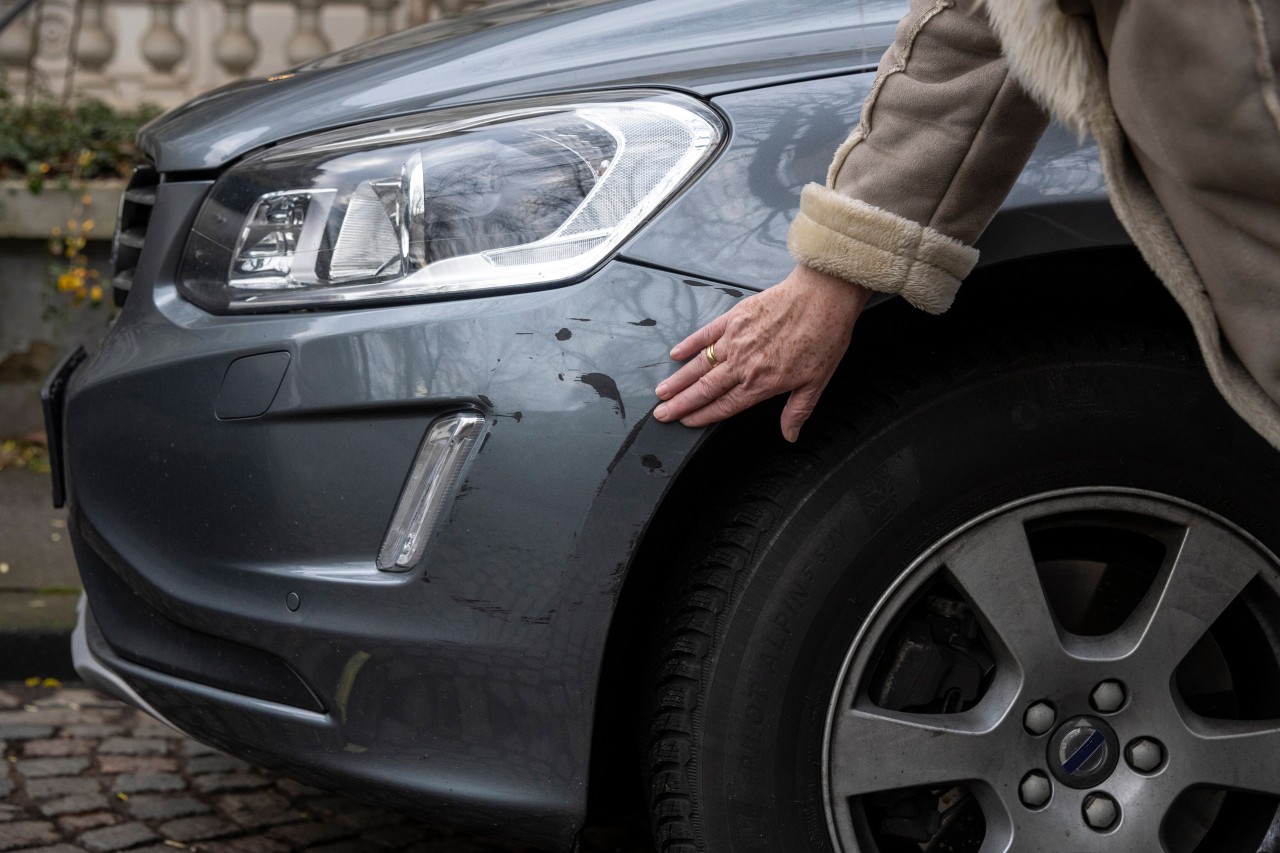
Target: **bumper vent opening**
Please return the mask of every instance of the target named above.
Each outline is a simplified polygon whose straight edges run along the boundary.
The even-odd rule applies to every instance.
[[[313,689],[289,663],[266,650],[185,627],[169,619],[135,591],[109,565],[108,559],[120,559],[82,515],[74,520],[73,543],[88,604],[99,631],[114,654],[127,662],[171,676],[244,696],[324,714],[327,708]]]
[[[121,199],[112,249],[112,287],[114,303],[118,307],[124,304],[132,285],[155,203],[159,176],[155,169],[147,164],[136,167]]]

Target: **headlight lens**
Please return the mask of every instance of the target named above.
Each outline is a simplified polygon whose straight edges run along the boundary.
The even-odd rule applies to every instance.
[[[283,145],[239,163],[218,180],[197,218],[179,272],[179,287],[187,297],[213,312],[277,310],[421,298],[453,293],[548,284],[577,278],[604,260],[715,152],[724,130],[716,113],[690,98],[649,92],[611,93],[605,98],[548,98],[504,108],[461,109],[355,127]]]

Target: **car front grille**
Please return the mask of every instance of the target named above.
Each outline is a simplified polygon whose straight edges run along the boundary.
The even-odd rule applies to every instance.
[[[135,169],[121,199],[112,249],[112,286],[114,302],[118,307],[123,305],[131,289],[156,199],[156,188],[159,182],[159,176],[153,166],[140,164]]]

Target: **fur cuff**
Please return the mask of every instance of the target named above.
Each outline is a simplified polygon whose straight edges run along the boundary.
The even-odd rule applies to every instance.
[[[962,279],[971,271],[978,259],[978,251],[937,231],[877,207],[847,197],[823,185],[809,184],[802,193],[800,212],[790,229],[787,246],[796,260],[818,270],[857,283],[872,290],[899,294],[914,306],[934,315],[949,309]]]

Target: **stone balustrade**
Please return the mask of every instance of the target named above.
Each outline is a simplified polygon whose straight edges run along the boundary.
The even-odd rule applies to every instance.
[[[41,0],[0,34],[0,68],[12,93],[38,87],[58,97],[68,93],[94,96],[121,106],[148,101],[169,107],[214,87],[243,76],[269,74],[403,27],[473,12],[485,6],[503,4],[506,0],[77,0]],[[0,0],[1,14],[18,0]]]

